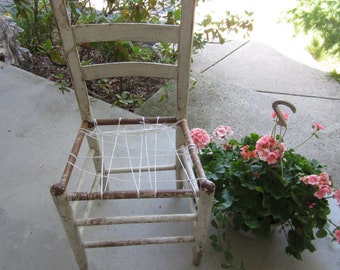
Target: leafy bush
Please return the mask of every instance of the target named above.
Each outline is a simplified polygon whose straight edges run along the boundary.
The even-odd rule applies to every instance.
[[[32,53],[36,52],[41,44],[45,43],[47,39],[52,39],[52,35],[56,27],[54,21],[53,13],[51,9],[50,4],[48,0],[36,0],[32,1],[24,0],[14,0],[15,5],[11,9],[11,14],[14,18],[17,24],[24,30],[21,34],[20,39],[22,46],[29,49]]]
[[[170,24],[177,24],[180,19],[180,14],[181,10],[180,1],[172,0],[136,0],[132,1],[128,0],[107,0],[106,5],[101,12],[89,7],[89,0],[67,0],[69,6],[72,24],[95,23],[106,22],[156,22]],[[11,13],[18,25],[24,29],[20,39],[21,44],[32,52],[35,53],[41,45],[50,40],[54,43],[58,43],[58,38],[53,36],[56,28],[54,23],[53,14],[48,0],[14,0],[14,5],[11,9]],[[141,60],[145,57],[163,62],[174,62],[176,58],[175,46],[169,46],[169,44],[159,44],[155,47],[150,44],[129,43],[125,42],[109,42],[100,45],[94,44],[91,46],[99,50],[105,59],[113,61]],[[199,25],[203,26],[203,30],[194,34],[194,45],[195,49],[203,48],[205,43],[210,39],[217,38],[222,44],[225,40],[227,35],[231,32],[245,31],[245,35],[249,35],[253,27],[252,25],[251,12],[246,12],[245,19],[238,15],[232,14],[226,10],[226,18],[220,21],[214,21],[212,15],[207,15]]]
[[[302,32],[312,36],[312,40],[308,48],[312,55],[318,60],[322,60],[332,58],[334,62],[340,62],[340,1],[336,0],[302,0],[297,2],[297,6],[287,12],[286,20],[294,25],[296,33]]]
[[[68,0],[67,3],[72,24],[113,23],[125,22],[148,23],[178,24],[181,18],[181,1],[177,0],[106,0],[106,4],[103,10],[99,11],[92,7],[89,0]],[[61,52],[61,47],[49,0],[14,0],[14,5],[11,9],[12,16],[24,31],[20,38],[22,46],[28,48],[32,54],[46,54],[54,64],[65,65]],[[125,41],[112,41],[108,42],[79,44],[81,63],[94,63],[128,61],[151,61],[171,64],[177,62],[177,44]],[[252,12],[246,12],[245,18],[226,11],[226,17],[219,21],[214,20],[212,15],[207,15],[200,24],[200,30],[194,34],[193,43],[193,52],[204,47],[207,41],[213,39],[218,39],[220,43],[224,43],[228,34],[232,32],[244,31],[247,36],[253,28],[252,21]],[[124,93],[125,89],[120,89],[121,93],[117,96],[119,104],[126,104],[133,100],[141,104],[142,97],[133,97]],[[95,59],[92,58],[95,50]]]

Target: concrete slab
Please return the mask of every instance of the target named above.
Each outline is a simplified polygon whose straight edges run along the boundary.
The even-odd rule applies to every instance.
[[[288,94],[294,96],[302,96],[336,100],[340,100],[339,84],[324,71],[311,67],[308,63],[290,58],[275,48],[261,42],[231,41],[223,45],[215,44],[208,44],[204,50],[194,57],[193,71],[205,77],[205,73],[213,72],[216,77],[224,78],[229,84],[233,84],[243,88],[255,91],[273,93]],[[213,65],[204,59],[219,59]],[[307,52],[303,50],[299,50],[302,54]]]
[[[5,82],[0,85],[2,124],[0,149],[2,158],[0,174],[2,181],[2,191],[0,213],[1,244],[0,249],[0,268],[5,269],[77,269],[71,250],[49,194],[49,187],[59,179],[60,175],[80,121],[75,100],[71,92],[62,95],[55,84],[13,67],[1,64],[0,69],[0,81]],[[88,254],[91,269],[218,269],[223,256],[212,251],[208,241],[206,252],[199,268],[191,265],[191,247],[187,244],[90,250]],[[339,246],[329,241],[317,241],[318,252],[311,254],[306,252],[304,259],[301,263],[283,254],[284,244],[282,234],[274,234],[272,238],[262,241],[256,241],[243,238],[228,228],[227,233],[232,244],[236,262],[242,259],[249,269],[300,269],[317,270],[327,265],[327,269],[339,269]],[[225,120],[224,113],[215,120],[216,112],[230,112],[226,117],[232,122],[239,122],[238,129],[245,130],[254,125],[254,115],[246,111],[250,105],[266,103],[274,98],[258,93],[251,93],[247,90],[231,85],[222,94],[217,91],[223,80],[213,80],[204,78],[204,89],[209,89],[212,102],[202,107],[208,93],[193,89],[191,107],[201,108],[198,113],[190,112],[193,125],[204,123],[200,120],[205,119],[206,126],[212,125],[211,121]],[[92,105],[99,116],[117,114],[122,116],[129,113],[94,100]],[[339,215],[339,209],[333,206],[335,217]],[[245,121],[239,121],[237,115],[243,117]],[[259,115],[268,115],[264,111]],[[252,95],[251,103],[249,99]]]

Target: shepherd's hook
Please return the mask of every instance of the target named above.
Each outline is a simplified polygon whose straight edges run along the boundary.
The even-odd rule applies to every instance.
[[[278,118],[277,124],[283,127],[287,127],[287,124],[281,111],[279,108],[279,105],[284,105],[289,107],[293,112],[294,114],[296,111],[296,107],[292,104],[286,101],[278,100],[276,101],[274,101],[272,105],[273,109],[276,113]]]

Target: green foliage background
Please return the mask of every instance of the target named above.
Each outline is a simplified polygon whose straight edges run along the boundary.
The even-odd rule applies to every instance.
[[[312,40],[308,47],[308,49],[315,58],[320,61],[326,60],[333,62],[334,65],[339,67],[340,59],[340,0],[301,0],[297,2],[297,6],[287,12],[286,20],[294,25],[296,33],[303,33],[312,36]],[[333,72],[334,77],[340,79],[339,77],[340,69]]]

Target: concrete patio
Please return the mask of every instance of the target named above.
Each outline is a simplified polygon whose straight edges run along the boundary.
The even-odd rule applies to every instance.
[[[63,94],[55,84],[32,74],[0,62],[0,112],[2,116],[0,151],[2,159],[0,166],[1,195],[0,200],[0,269],[13,270],[78,269],[48,189],[59,180],[80,122],[76,101],[72,92]],[[340,189],[340,84],[333,79],[303,50],[292,42],[284,46],[274,37],[276,45],[264,40],[254,40],[247,43],[243,40],[235,40],[222,45],[208,44],[205,49],[194,56],[193,77],[197,80],[196,87],[190,92],[189,126],[205,128],[211,132],[218,124],[227,124],[233,128],[235,137],[239,137],[251,131],[267,134],[272,129],[271,103],[278,99],[289,101],[297,107],[297,114],[291,115],[286,140],[288,147],[296,145],[305,139],[311,132],[311,124],[317,122],[325,125],[326,130],[322,132],[319,140],[310,141],[298,150],[311,158],[315,158],[327,165],[327,172],[332,175],[336,186]],[[267,240],[253,240],[244,238],[228,228],[227,234],[231,242],[236,265],[241,259],[248,270],[318,270],[322,269],[335,270],[340,268],[340,245],[325,239],[315,241],[317,249],[314,253],[305,252],[301,262],[285,255],[284,235],[277,233]],[[192,265],[191,244],[160,245],[101,249],[87,252],[91,269],[103,269],[125,270],[132,269],[159,270],[220,269],[222,255],[213,251],[208,240],[201,265],[197,267]],[[159,103],[159,92],[137,112],[143,115],[169,115],[174,105],[172,96],[163,103]],[[96,118],[133,115],[123,110],[93,99],[92,103]],[[340,223],[340,210],[331,200],[333,220]]]

